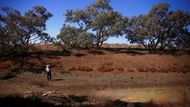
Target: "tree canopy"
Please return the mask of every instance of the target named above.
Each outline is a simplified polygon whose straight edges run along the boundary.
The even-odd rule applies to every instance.
[[[94,35],[93,40],[96,47],[101,47],[104,41],[105,41],[110,37],[114,36],[116,37],[124,35],[128,40],[132,43],[142,44],[147,50],[154,52],[165,49],[167,47],[171,48],[174,47],[189,47],[189,40],[190,40],[188,28],[190,20],[190,13],[181,10],[177,10],[173,11],[170,7],[169,4],[163,3],[158,4],[153,6],[149,13],[144,15],[134,16],[132,18],[128,18],[120,13],[114,10],[109,3],[109,0],[99,0],[94,3],[89,5],[84,9],[71,10],[67,10],[65,15],[66,19],[65,21],[70,25],[74,25],[75,29],[79,31],[92,33]],[[64,33],[60,33],[60,35],[62,34]]]
[[[65,22],[56,39],[60,44],[70,46],[68,47],[84,48],[95,47],[100,48],[105,41],[110,37],[114,37],[125,36],[127,40],[131,43],[141,44],[147,49],[152,52],[161,51],[166,48],[179,48],[181,47],[190,48],[190,13],[182,10],[172,10],[168,3],[161,3],[153,6],[151,10],[146,14],[130,17],[124,16],[120,13],[112,8],[110,4],[110,0],[97,0],[96,2],[91,4],[87,6],[83,9],[67,10],[65,14]],[[36,6],[22,14],[19,11],[9,7],[2,8],[3,13],[0,13],[0,54],[8,54],[15,53],[12,55],[26,54],[31,46],[36,43],[47,41],[51,41],[53,39],[45,32],[46,28],[46,21],[53,15],[47,11],[45,7],[40,6]]]
[[[115,36],[122,35],[122,32],[123,30],[126,26],[128,22],[128,18],[123,16],[118,12],[113,10],[113,8],[109,4],[109,0],[98,0],[98,1],[94,3],[89,5],[84,9],[78,10],[67,10],[66,15],[65,13],[66,20],[64,20],[70,24],[76,24],[76,29],[80,30],[80,31],[93,34],[93,42],[94,43],[96,47],[101,47],[101,46],[105,40],[106,41],[110,36]],[[62,30],[60,34],[61,36],[62,34]],[[92,36],[92,35],[88,35],[91,36]],[[60,35],[59,37],[61,37]]]
[[[63,41],[64,45],[71,47],[80,48],[78,47],[83,48],[87,48],[92,47],[93,43],[93,39],[94,35],[93,34],[82,30],[69,25],[67,25],[65,24],[61,30],[61,33],[56,37],[61,41],[59,41],[61,45]]]
[[[46,30],[46,21],[53,15],[47,11],[46,8],[45,8],[41,6],[36,6],[29,10],[23,15],[17,10],[13,9],[14,8],[6,7],[2,8],[2,10],[4,13],[0,14],[0,48],[4,54],[16,55],[25,54],[27,53],[30,46],[35,43],[44,40],[46,41],[50,39],[50,37],[47,33],[43,32]]]
[[[130,23],[127,30],[127,34],[126,38],[132,43],[142,44],[146,49],[149,49],[149,51],[153,51],[162,50],[166,48],[164,47],[174,47],[187,46],[189,38],[189,36],[188,27],[190,23],[190,14],[181,10],[172,11],[169,5],[165,3],[154,5],[147,15],[143,15],[135,16],[130,19]]]

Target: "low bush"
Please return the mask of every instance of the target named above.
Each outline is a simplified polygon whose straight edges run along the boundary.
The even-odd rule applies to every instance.
[[[103,72],[110,72],[114,71],[114,68],[110,66],[103,65],[103,67],[102,65],[99,69],[98,67],[98,71]]]
[[[116,69],[114,70],[120,71],[124,71],[124,68],[123,68],[119,66],[114,68]]]
[[[87,66],[79,66],[78,69],[80,71],[87,71],[85,72],[93,71],[93,69]]]
[[[1,72],[0,79],[0,80],[4,80],[16,77],[16,74],[19,73],[19,69],[16,67],[11,67],[11,68],[4,70],[6,71]]]

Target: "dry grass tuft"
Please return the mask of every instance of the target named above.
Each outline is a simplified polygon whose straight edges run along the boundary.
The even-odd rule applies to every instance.
[[[125,69],[119,66],[114,68],[116,69],[114,70],[121,71],[123,72],[124,70]]]
[[[146,69],[142,67],[137,69],[139,70],[137,71],[142,72],[147,72],[147,69]]]
[[[129,67],[128,72],[136,72],[138,70],[135,68],[130,68]]]
[[[90,67],[86,66],[80,66],[76,67],[72,67],[67,70],[72,71],[82,71],[89,72],[94,70]]]
[[[170,72],[168,70],[170,69],[163,68],[162,69],[161,68],[159,72],[166,73]]]
[[[84,71],[88,72],[93,71],[93,69],[87,66],[80,66],[76,69],[80,71]]]
[[[176,68],[172,67],[171,67],[167,69],[169,72],[176,72]]]
[[[6,71],[3,73],[1,73],[0,78],[0,80],[4,80],[16,77],[16,73],[11,71]]]
[[[159,71],[155,68],[148,68],[147,71],[149,72],[153,72],[151,73],[156,72]]]
[[[102,65],[99,69],[98,67],[98,71],[103,72],[110,72],[114,71],[114,68],[110,66],[103,65],[103,67]]]
[[[44,88],[49,87],[49,83],[46,81],[32,81],[32,83],[30,84],[37,86],[41,88]]]
[[[7,69],[11,67],[12,63],[9,61],[5,62],[1,62],[0,65],[0,69]]]
[[[115,63],[110,62],[105,62],[103,65],[111,66]]]
[[[77,67],[72,67],[67,70],[71,71],[77,71]]]

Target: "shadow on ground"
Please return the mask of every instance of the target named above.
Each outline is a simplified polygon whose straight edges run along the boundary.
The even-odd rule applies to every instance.
[[[39,57],[40,59],[40,56],[52,58],[59,56],[69,56],[73,53],[71,51],[65,50],[63,51],[48,51],[44,52],[42,51],[30,52],[30,56],[33,57]]]
[[[156,53],[152,53],[147,50],[143,48],[103,48],[95,49],[97,48],[87,49],[79,49],[78,48],[74,49],[61,51],[55,51],[57,50],[51,51],[36,51],[30,52],[28,56],[26,57],[36,58],[41,59],[42,57],[51,58],[55,58],[59,56],[69,56],[73,55],[77,57],[82,57],[89,54],[103,55],[108,53],[109,52],[113,53],[114,54],[127,54],[132,56],[139,55],[153,54],[166,55],[173,55],[177,56],[184,55],[190,55],[190,50],[188,49],[166,49],[162,51],[157,51]],[[0,56],[0,62],[3,61],[9,60],[10,58],[10,56],[8,55],[6,56]],[[84,51],[89,51],[86,53],[84,53]],[[73,52],[76,51],[77,49],[77,52]]]
[[[116,101],[106,102],[108,103],[102,106],[103,107],[163,107],[161,105],[155,104],[151,102],[144,103],[136,102],[130,103],[132,102],[124,102],[120,100],[114,100]]]
[[[70,95],[68,96],[61,96],[63,97],[54,96],[48,97],[44,100],[41,99],[41,98],[34,96],[28,97],[26,98],[18,96],[8,96],[0,97],[0,107],[178,107],[179,105],[174,104],[165,105],[155,104],[151,102],[144,103],[136,102],[132,103],[126,102],[120,101],[122,100],[108,101],[104,103],[98,104],[98,102],[91,101],[89,97],[87,96],[80,96]],[[179,107],[183,106],[184,105],[180,105],[181,106]]]
[[[122,53],[130,55],[145,55],[146,54],[146,50],[141,48],[102,48],[102,50],[108,51],[113,53],[118,54]]]
[[[56,107],[56,106],[50,103],[44,102],[40,101],[42,100],[36,97],[25,98],[16,96],[6,96],[4,97],[0,97],[0,107]]]

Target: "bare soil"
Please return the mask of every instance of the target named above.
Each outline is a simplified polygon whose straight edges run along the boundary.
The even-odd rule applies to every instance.
[[[133,106],[137,107],[139,103],[142,107],[145,105],[151,105],[148,107],[162,107],[160,106],[169,107],[190,107],[190,55],[176,55],[166,54],[162,55],[158,54],[149,54],[143,50],[134,50],[115,48],[106,48],[98,50],[81,50],[75,49],[70,51],[60,50],[53,45],[50,49],[49,46],[44,47],[45,53],[34,53],[31,57],[27,58],[27,63],[33,64],[33,66],[44,66],[44,64],[49,63],[53,66],[52,70],[53,74],[53,78],[50,82],[46,80],[46,74],[42,71],[34,69],[33,72],[43,72],[40,74],[35,74],[31,72],[25,72],[18,74],[14,77],[9,79],[0,80],[0,102],[6,100],[1,100],[6,96],[19,96],[26,98],[33,96],[37,96],[45,102],[49,102],[54,105],[60,105],[67,104],[64,106],[102,106],[99,104],[103,104],[107,106],[127,106],[128,107]],[[13,60],[2,58],[0,65],[0,75],[5,74],[6,70],[14,66],[16,60]],[[69,101],[73,102],[68,104]]]

